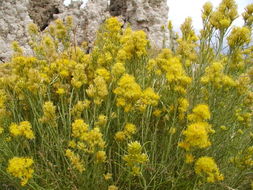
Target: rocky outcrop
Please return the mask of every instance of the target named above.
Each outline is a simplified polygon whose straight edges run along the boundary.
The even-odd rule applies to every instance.
[[[111,17],[112,16],[118,16],[122,15],[124,17],[126,16],[127,8],[127,1],[123,0],[111,0],[110,3],[109,9]]]
[[[43,31],[54,18],[54,14],[58,14],[60,13],[60,9],[62,9],[63,3],[63,1],[61,0],[53,0],[55,1],[49,0],[30,0],[29,2],[28,11],[29,15],[34,22],[34,23],[38,25],[41,31]]]
[[[167,27],[168,18],[168,14],[169,8],[168,10],[167,0],[130,0],[128,1],[127,2],[127,6],[126,21],[130,23],[131,23],[132,28],[136,30],[143,30],[147,33],[152,45],[158,48],[161,48],[167,46],[166,42],[169,38],[169,33]]]
[[[32,21],[29,16],[28,11],[29,1],[27,0],[3,0],[5,1],[0,1],[0,59],[3,61],[10,57],[12,53],[11,48],[11,44],[13,41],[17,41],[23,46],[26,51],[29,51],[28,40],[28,36],[26,30],[26,26]]]
[[[96,36],[96,32],[101,24],[106,20],[106,18],[110,17],[109,10],[108,12],[109,7],[108,0],[89,0],[82,9],[82,2],[74,2],[64,9],[61,14],[55,15],[55,18],[59,18],[63,19],[67,16],[73,16],[75,24],[77,27],[76,33],[77,35],[77,42],[80,42],[79,43],[84,41],[88,42],[91,47],[94,41]]]
[[[28,53],[30,49],[27,44],[28,38],[26,27],[30,22],[36,23],[42,32],[53,20],[72,15],[76,26],[77,42],[88,41],[91,47],[96,35],[96,32],[100,25],[107,18],[111,16],[118,16],[125,24],[130,23],[131,27],[136,30],[143,30],[147,33],[152,45],[158,48],[161,48],[167,46],[166,42],[169,38],[167,29],[168,11],[167,0],[89,0],[84,7],[81,6],[83,2],[73,2],[68,6],[63,5],[63,0],[7,0],[3,1],[0,1],[0,59],[7,59],[11,54],[10,43],[15,40],[19,42]]]

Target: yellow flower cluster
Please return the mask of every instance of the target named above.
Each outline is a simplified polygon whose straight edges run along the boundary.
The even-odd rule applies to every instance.
[[[180,56],[181,55],[182,60],[187,61],[186,63],[187,65],[185,66],[190,66],[189,62],[196,60],[197,56],[195,48],[197,47],[197,43],[196,43],[198,39],[197,36],[196,36],[192,26],[192,20],[189,16],[181,26],[182,38],[181,38],[177,40],[178,42],[177,52]]]
[[[48,101],[44,103],[43,108],[43,115],[40,119],[39,121],[43,123],[48,124],[54,127],[58,126],[57,125],[57,121],[56,108],[53,104],[53,102],[49,101]]]
[[[118,84],[118,86],[114,91],[114,92],[117,96],[117,106],[122,107],[123,107],[125,112],[128,112],[133,109],[133,107],[137,101],[141,97],[142,93],[141,87],[135,82],[135,77],[128,74],[124,74],[119,80],[117,84]]]
[[[243,74],[241,75],[240,75],[236,81],[236,86],[238,93],[242,95],[243,94],[247,95],[249,92],[250,86],[252,83],[249,75],[247,74]]]
[[[110,185],[108,188],[108,190],[118,190],[118,187],[114,185]]]
[[[7,101],[7,96],[4,90],[0,89],[0,124],[3,118],[4,119],[7,114],[7,112],[6,105],[5,105]]]
[[[28,90],[32,93],[34,94],[38,93],[43,94],[45,93],[46,85],[45,87],[46,82],[44,78],[43,79],[43,74],[44,73],[40,72],[41,68],[45,65],[46,61],[41,61],[33,57],[29,57],[19,56],[20,57],[16,57],[12,58],[9,70],[11,73],[10,77],[9,77],[3,81],[5,82],[3,82],[5,86],[9,86],[14,89],[14,91],[20,96],[20,100],[23,95],[23,90]]]
[[[106,152],[104,151],[100,151],[96,152],[95,159],[96,157],[96,160],[97,163],[102,163],[106,162],[107,156],[106,157]]]
[[[185,94],[187,86],[191,83],[191,78],[186,75],[185,70],[184,70],[179,58],[177,57],[173,57],[170,50],[166,49],[163,49],[156,59],[150,60],[147,66],[147,68],[150,72],[154,72],[159,75],[163,73],[166,74],[166,77],[171,89],[179,93],[180,94]]]
[[[59,88],[59,86],[63,86],[64,85],[63,81],[69,81],[68,84],[72,84],[72,86],[76,88],[80,88],[82,85],[87,83],[87,77],[85,71],[86,65],[82,63],[78,63],[72,60],[66,59],[57,59],[56,61],[50,64],[49,71],[47,72],[50,77],[50,78],[54,78],[55,75],[59,75],[61,80],[61,81],[58,82],[54,84],[54,87]]]
[[[124,32],[120,40],[122,47],[119,51],[117,56],[117,60],[124,62],[127,60],[131,60],[133,58],[139,58],[146,55],[147,53],[146,49],[147,47],[148,42],[146,34],[144,31],[132,31],[131,28],[127,28]]]
[[[208,132],[207,128],[210,128],[209,124],[208,124],[204,122],[199,122],[195,123],[188,125],[186,130],[183,131],[183,134],[185,137],[184,141],[180,142],[179,145],[181,147],[188,151],[192,148],[196,147],[201,148],[206,148],[210,146],[211,144],[211,143],[208,137]]]
[[[121,30],[122,23],[115,17],[111,17],[105,21],[98,33],[97,38],[94,49],[92,53],[93,56],[97,62],[99,66],[108,67],[110,66],[114,57],[116,57],[120,47],[120,40],[122,36],[122,28]]]
[[[213,6],[211,2],[207,2],[203,5],[202,16],[202,20],[204,20],[204,21],[208,19],[211,14],[213,10]]]
[[[234,47],[238,48],[242,47],[244,44],[248,44],[250,42],[251,38],[251,33],[249,29],[250,28],[244,27],[234,27],[227,39],[228,41],[228,45],[229,43],[230,48],[236,48]]]
[[[237,6],[234,0],[222,0],[222,1],[219,6],[218,9],[211,14],[211,18],[210,21],[213,26],[217,29],[224,32],[238,16],[237,10]]]
[[[127,139],[131,139],[133,135],[137,132],[136,126],[135,125],[131,123],[127,123],[124,127],[124,130],[122,131],[118,131],[115,135],[115,140],[118,141],[123,141]]]
[[[108,70],[103,67],[97,69],[96,69],[95,73],[97,77],[98,76],[102,77],[105,81],[109,81],[111,77],[110,74],[110,72]]]
[[[185,155],[185,163],[191,164],[190,163],[194,162],[194,156],[193,155],[188,153],[188,154]]]
[[[27,138],[28,139],[33,139],[35,138],[34,134],[32,130],[32,126],[31,126],[30,122],[26,121],[23,121],[18,124],[20,125],[15,124],[17,123],[12,123],[9,128],[10,133],[15,137],[18,136],[23,136]]]
[[[242,15],[246,26],[251,27],[252,27],[253,23],[253,4],[248,4],[250,5],[246,6],[245,11]]]
[[[154,73],[153,72],[158,75],[165,74],[166,74],[167,69],[166,68],[167,63],[168,65],[168,60],[172,58],[172,51],[169,49],[162,49],[160,53],[159,53],[155,59],[150,59],[146,67],[147,67],[147,69],[150,73]]]
[[[224,74],[223,69],[224,71],[224,67],[221,62],[215,62],[213,63],[205,69],[205,74],[202,78],[201,76],[201,81],[204,85],[205,84],[211,83],[214,87],[218,88],[222,88],[223,87],[227,89],[231,87],[235,87],[236,86],[236,82],[229,76]]]
[[[181,63],[180,62],[178,58],[175,57],[168,61],[168,64],[166,70],[167,70],[166,77],[172,89],[180,94],[186,94],[186,89],[188,84],[189,85],[191,82],[191,78],[186,75]]]
[[[84,170],[85,172],[85,168],[83,163],[82,163],[79,155],[74,153],[74,152],[69,149],[67,149],[65,153],[66,156],[70,161],[74,168],[78,170],[81,174]]]
[[[82,151],[84,153],[80,153],[80,154],[87,153],[91,154],[95,154],[95,162],[98,163],[102,163],[106,161],[106,155],[105,151],[99,149],[103,149],[105,147],[105,143],[103,139],[102,140],[102,135],[98,127],[91,130],[89,130],[89,126],[81,119],[76,119],[72,125],[72,136],[76,139],[69,142],[69,147],[73,148],[74,149]],[[71,150],[67,148],[66,152],[66,156],[68,157],[75,169],[82,173],[85,169],[84,165],[84,161],[81,159],[79,154],[76,154]]]
[[[23,49],[20,47],[18,42],[14,41],[13,43],[12,41],[12,48],[14,52],[14,57],[18,56],[22,56],[23,54]]]
[[[108,91],[106,82],[104,78],[100,76],[97,76],[93,81],[93,83],[89,85],[88,89],[86,91],[87,95],[92,98],[93,98],[95,104],[100,105],[108,94]]]
[[[71,112],[72,116],[76,119],[81,118],[81,115],[84,110],[88,108],[89,108],[90,104],[90,101],[89,100],[85,100],[83,101],[79,101],[75,104],[71,110]]]
[[[252,121],[253,111],[251,110],[243,109],[243,111],[240,107],[238,110],[237,108],[235,115],[237,119],[237,120],[242,126],[249,127],[252,125]]]
[[[185,113],[187,112],[189,105],[189,101],[185,98],[179,98],[178,100],[178,104],[179,120],[183,120],[185,117]]]
[[[128,144],[128,154],[123,156],[123,160],[126,161],[127,166],[131,168],[131,173],[134,175],[140,175],[141,173],[141,165],[146,163],[148,161],[148,157],[147,154],[141,152],[142,147],[139,142],[135,141]]]
[[[45,91],[45,86],[43,86],[44,83],[48,85],[53,79],[53,87],[57,89],[55,90],[59,95],[66,93],[70,84],[75,88],[80,88],[82,85],[87,83],[87,77],[85,71],[86,66],[89,62],[87,60],[89,56],[84,53],[81,49],[77,47],[75,48],[69,47],[69,39],[70,34],[67,34],[71,31],[67,31],[70,26],[65,27],[61,21],[56,21],[56,26],[50,26],[47,32],[41,36],[33,24],[30,28],[32,34],[33,32],[31,46],[34,51],[35,55],[37,59],[33,58],[20,57],[16,57],[11,61],[16,63],[12,65],[14,66],[13,70],[24,71],[24,73],[20,76],[24,76],[23,80],[28,82],[27,88],[33,92],[38,92],[38,89],[41,88]],[[61,42],[64,47],[69,49],[59,55],[58,51],[59,45],[62,50]],[[21,64],[25,62],[30,62],[30,64]],[[20,87],[24,88],[20,83]]]
[[[192,111],[193,113],[188,115],[188,120],[194,122],[202,122],[210,119],[211,117],[210,113],[209,108],[207,105],[203,104],[198,104],[200,105],[195,106],[193,110]]]
[[[111,70],[113,77],[114,75],[115,80],[116,79],[122,75],[125,71],[125,67],[123,63],[122,62],[119,62],[115,63],[112,67],[112,72]]]
[[[73,148],[77,148],[85,152],[90,153],[95,153],[97,150],[102,149],[105,147],[105,143],[102,137],[102,133],[101,133],[99,128],[97,127],[96,127],[93,129],[89,130],[88,125],[81,119],[76,119],[72,125],[72,135],[77,141],[77,143],[73,143]]]
[[[138,83],[135,82],[135,80],[134,76],[128,74],[124,74],[119,80],[118,82],[118,86],[114,91],[114,92],[117,96],[117,106],[122,107],[123,107],[125,112],[129,112],[130,111],[135,107],[139,109],[141,111],[145,111],[148,105],[156,106],[158,103],[159,98],[160,98],[158,94],[156,94],[152,88],[148,88],[143,91],[142,90]]]
[[[213,159],[213,158],[205,156],[201,157],[195,162],[195,170],[196,174],[197,174],[206,178],[207,182],[213,183],[217,181],[222,181],[224,178],[222,174],[221,174],[217,165]]]
[[[98,119],[95,123],[95,126],[100,127],[102,127],[106,125],[107,121],[108,120],[106,116],[102,114],[101,113],[98,117]]]
[[[230,159],[231,162],[235,164],[238,168],[244,169],[247,168],[251,168],[253,165],[253,146],[251,146],[246,149],[247,150],[241,151],[239,152],[238,155],[235,156]]]
[[[208,106],[206,105],[199,104],[193,109],[193,113],[188,115],[188,120],[192,122],[192,123],[188,125],[186,130],[183,131],[183,134],[185,137],[184,141],[180,142],[179,141],[179,146],[183,148],[187,151],[191,150],[193,148],[206,148],[210,146],[211,144],[210,139],[209,141],[208,133],[213,133],[214,131],[211,127],[206,121],[206,120],[210,119],[210,114]]]
[[[34,163],[33,159],[29,158],[21,157],[15,157],[11,159],[10,158],[8,165],[7,172],[15,177],[19,178],[21,181],[21,185],[24,186],[27,184],[29,179],[32,178],[33,172],[34,174],[34,170],[32,167]]]
[[[150,88],[145,89],[142,93],[141,97],[140,98],[137,102],[137,106],[140,111],[145,111],[148,105],[155,106],[158,104],[159,98],[160,98],[158,94],[155,93],[153,89],[149,87]]]

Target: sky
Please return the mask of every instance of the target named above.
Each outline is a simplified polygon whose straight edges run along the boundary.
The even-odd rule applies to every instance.
[[[209,1],[214,5],[212,6],[217,7],[221,1],[222,0],[166,0],[168,1],[169,11],[168,19],[172,21],[175,31],[179,31],[180,29],[180,25],[184,22],[185,18],[190,17],[192,17],[193,22],[193,26],[196,31],[200,30],[202,26],[201,15],[201,9],[205,2]],[[244,9],[248,4],[253,3],[253,0],[236,0],[236,2],[238,6],[238,13],[241,15],[241,14],[244,10]],[[238,26],[242,26],[243,25],[243,21],[241,16],[239,18],[234,21],[234,24]],[[69,4],[71,0],[65,0],[65,4]],[[87,2],[87,0],[82,1]]]

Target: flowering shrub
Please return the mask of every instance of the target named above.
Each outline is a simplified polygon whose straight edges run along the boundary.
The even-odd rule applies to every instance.
[[[117,18],[109,18],[100,28],[92,51],[88,55],[86,43],[77,45],[71,16],[64,20],[56,20],[42,35],[36,25],[29,25],[31,39],[30,44],[34,54],[26,57],[17,42],[13,43],[14,54],[10,62],[0,65],[0,185],[6,185],[18,189],[105,189],[111,190],[124,189],[155,189],[159,190],[170,189],[251,189],[253,182],[252,168],[253,164],[253,127],[252,122],[253,100],[252,82],[253,78],[253,48],[252,41],[253,5],[248,5],[243,16],[245,23],[244,27],[232,27],[233,20],[238,16],[234,0],[223,0],[217,9],[213,10],[212,4],[206,3],[202,10],[203,28],[198,36],[193,31],[191,18],[186,19],[181,28],[182,33],[171,49],[162,49],[157,55],[150,46],[144,31],[132,31],[130,27],[123,29]],[[171,21],[168,27],[173,32]],[[224,44],[228,45],[224,50]]]

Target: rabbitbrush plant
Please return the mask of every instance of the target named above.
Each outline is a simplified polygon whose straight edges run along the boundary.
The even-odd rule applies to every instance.
[[[202,10],[203,28],[197,37],[192,27],[191,19],[187,18],[181,27],[182,34],[173,46],[173,50],[163,49],[156,55],[150,46],[144,31],[132,31],[130,27],[122,30],[122,24],[115,18],[108,18],[98,31],[97,38],[91,53],[87,54],[85,42],[79,46],[75,42],[74,27],[70,16],[63,21],[58,20],[47,28],[46,32],[40,33],[36,25],[29,25],[30,45],[34,53],[26,57],[17,42],[13,43],[14,54],[10,62],[0,65],[0,184],[17,189],[44,190],[78,189],[83,190],[97,189],[120,190],[169,190],[192,189],[196,190],[221,189],[251,189],[253,180],[253,131],[252,121],[253,99],[252,85],[253,75],[253,51],[252,40],[253,4],[247,6],[243,15],[245,23],[244,27],[232,27],[232,23],[238,16],[234,0],[223,0],[217,9],[213,9],[212,4],[206,3]],[[173,32],[171,22],[168,29]]]

